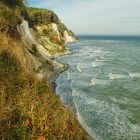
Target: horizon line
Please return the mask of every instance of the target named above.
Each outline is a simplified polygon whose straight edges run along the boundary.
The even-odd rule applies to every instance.
[[[131,34],[133,35],[129,34],[121,34],[123,35],[119,34],[115,35],[117,34],[75,34],[78,36],[136,36],[140,37],[140,34]]]

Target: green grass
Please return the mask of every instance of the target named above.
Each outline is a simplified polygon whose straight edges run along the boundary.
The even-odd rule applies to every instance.
[[[27,12],[30,18],[30,23],[33,25],[40,25],[44,24],[45,25],[49,24],[53,22],[58,23],[59,22],[59,18],[58,17],[53,11],[45,9],[42,9],[29,7],[27,8]]]

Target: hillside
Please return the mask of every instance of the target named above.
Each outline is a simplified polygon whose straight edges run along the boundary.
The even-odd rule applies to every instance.
[[[63,23],[61,23],[57,15],[52,11],[45,9],[31,8],[27,8],[27,12],[29,17],[28,19],[30,27],[33,27],[38,34],[39,34],[40,38],[43,42],[44,46],[48,49],[49,53],[53,55],[57,55],[62,54],[68,51],[67,49],[68,49],[65,45],[65,43],[68,43],[77,41],[77,37],[75,36],[73,32],[68,29],[67,28]]]
[[[55,93],[55,78],[62,72],[68,68],[67,64],[62,64],[54,59],[56,56],[64,54],[68,49],[64,43],[71,41],[65,36],[75,39],[73,41],[77,40],[72,32],[67,29],[59,20],[59,18],[51,11],[42,9],[26,8],[22,2],[22,0],[17,0],[13,1],[9,0],[0,0],[0,128],[1,132],[0,135],[0,139],[5,140],[31,140],[51,140],[55,139],[62,140],[62,139],[73,140],[91,139],[81,127],[78,122],[74,114],[65,106],[61,104],[59,97]],[[46,19],[42,18],[40,19],[43,15]],[[40,12],[41,16],[34,16],[39,15]],[[50,13],[50,16],[47,15]]]

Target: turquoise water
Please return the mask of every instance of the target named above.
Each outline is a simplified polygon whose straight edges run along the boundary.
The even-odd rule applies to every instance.
[[[99,140],[140,140],[140,37],[136,37],[106,36],[81,36],[79,42],[73,44],[69,44],[69,48],[72,50],[72,54],[59,58],[61,62],[68,63],[70,66],[69,70],[61,75],[57,80],[57,92],[60,96],[63,102],[70,106],[74,106],[76,109],[77,116],[81,124],[87,131],[91,136]]]

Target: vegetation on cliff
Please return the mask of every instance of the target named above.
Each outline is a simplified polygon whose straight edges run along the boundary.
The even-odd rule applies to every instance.
[[[40,25],[44,24],[45,25],[53,23],[51,22],[59,23],[59,18],[58,17],[53,11],[45,9],[34,8],[32,7],[28,7],[27,10],[28,13],[30,18],[30,24],[35,25]]]
[[[51,54],[54,55],[55,53],[56,52],[63,53],[68,50],[67,49],[65,45],[65,42],[67,42],[67,38],[65,36],[64,32],[67,31],[68,35],[72,37],[74,42],[75,40],[76,42],[77,38],[72,31],[71,31],[62,23],[61,22],[57,15],[52,11],[51,10],[43,9],[28,7],[27,10],[27,12],[29,16],[29,23],[31,27],[35,27],[33,28],[38,32],[42,39],[45,45],[48,49]],[[48,41],[46,42],[46,36],[48,36],[48,39],[51,43],[50,42],[49,46],[51,46],[51,50],[48,46]],[[56,45],[57,43],[57,47]]]
[[[10,1],[12,0],[0,0],[0,128],[1,132],[0,135],[0,139],[5,140],[10,140],[14,139],[21,140],[31,140],[29,139],[38,140],[53,140],[57,139],[74,140],[90,139],[83,130],[80,126],[74,115],[68,109],[68,108],[61,104],[59,97],[54,93],[54,89],[53,85],[48,82],[47,79],[37,79],[35,72],[32,65],[32,61],[29,56],[21,41],[21,37],[17,31],[17,24],[21,23],[23,19],[22,15],[27,13],[25,7],[20,0]],[[47,68],[53,70],[52,64],[48,63]]]

